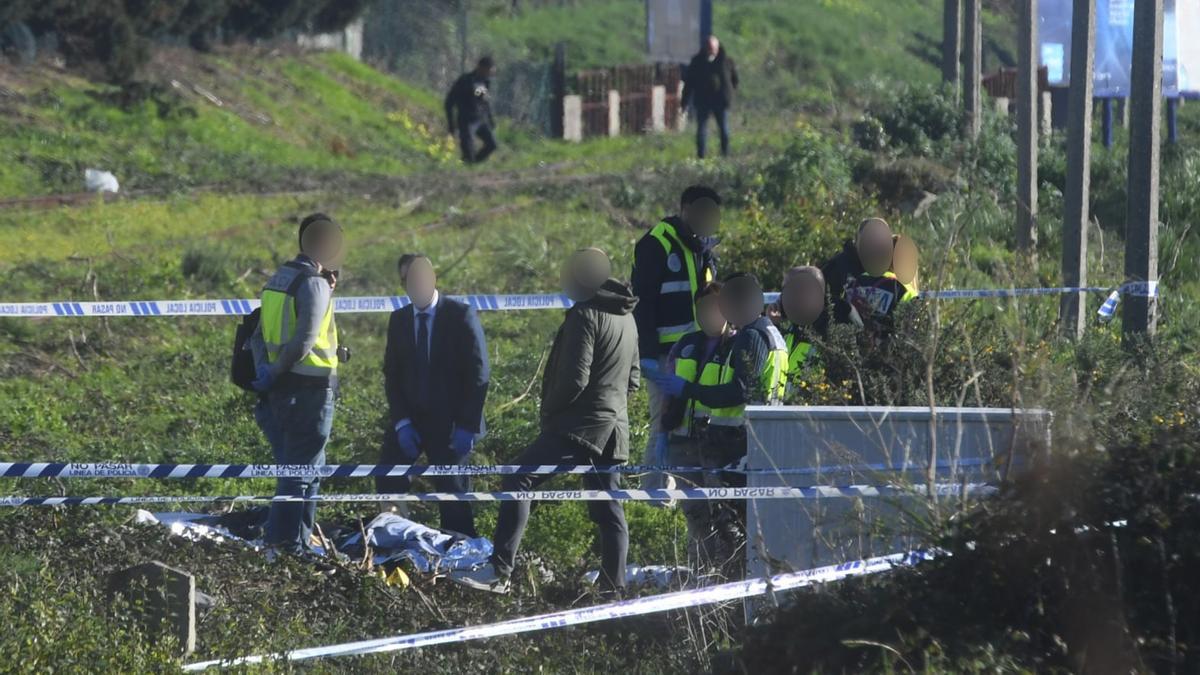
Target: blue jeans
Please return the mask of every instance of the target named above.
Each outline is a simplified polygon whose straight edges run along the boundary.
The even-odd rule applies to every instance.
[[[729,109],[724,106],[709,107],[696,105],[695,110],[697,121],[697,157],[704,158],[706,154],[708,123],[710,115],[716,118],[719,132],[722,156],[728,156],[730,140],[729,133]]]
[[[279,464],[320,465],[325,464],[325,448],[330,434],[334,412],[334,396],[331,388],[314,387],[271,391],[265,407],[256,408],[256,417],[272,445],[275,462]],[[265,537],[266,543],[294,552],[307,551],[315,521],[316,501],[301,502],[273,502],[270,507]],[[315,497],[319,494],[320,478],[278,478],[275,495]]]

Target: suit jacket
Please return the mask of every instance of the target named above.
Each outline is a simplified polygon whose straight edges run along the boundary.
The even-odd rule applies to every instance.
[[[416,349],[415,310],[411,304],[393,312],[390,317],[383,368],[385,388],[389,406],[390,428],[403,419],[410,419],[422,435],[424,445],[449,443],[452,426],[479,433],[484,431],[483,408],[489,383],[490,371],[486,343],[477,313],[467,305],[440,294],[430,339],[430,373],[427,391],[422,391],[415,368]]]

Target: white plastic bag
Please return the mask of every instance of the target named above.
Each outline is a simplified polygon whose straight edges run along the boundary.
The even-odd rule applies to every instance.
[[[110,172],[90,168],[85,170],[85,186],[87,191],[101,193],[106,192],[119,193],[119,184],[117,178]]]

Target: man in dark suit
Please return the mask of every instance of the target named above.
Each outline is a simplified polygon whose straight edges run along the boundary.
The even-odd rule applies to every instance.
[[[431,464],[458,465],[466,463],[476,440],[484,431],[483,409],[489,382],[489,365],[485,338],[476,312],[468,305],[440,295],[436,287],[436,275],[429,259],[422,254],[405,254],[399,260],[399,274],[411,304],[391,313],[384,362],[385,387],[390,415],[380,462],[386,464],[412,464],[424,453]],[[477,536],[470,502],[440,502],[441,528],[472,537]],[[436,490],[448,492],[466,492],[472,490],[469,476],[432,477]],[[407,492],[411,483],[408,477],[377,477],[376,489],[383,494]]]

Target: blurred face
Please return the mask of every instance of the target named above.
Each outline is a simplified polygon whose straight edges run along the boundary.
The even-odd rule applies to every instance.
[[[728,326],[727,322],[721,311],[719,299],[720,293],[703,296],[696,305],[697,320],[702,331],[710,338],[716,338],[725,334]]]
[[[706,53],[709,55],[716,55],[720,49],[720,43],[718,38],[714,35],[710,35],[706,42]]]
[[[860,229],[856,243],[856,247],[860,261],[866,273],[872,276],[881,276],[890,269],[892,261],[893,247],[892,233],[889,225],[881,219],[873,218],[866,221]]]
[[[341,228],[332,222],[322,220],[311,224],[305,229],[301,239],[301,251],[323,267],[329,269],[339,269],[343,260],[344,250],[343,234]]]
[[[698,236],[705,237],[715,236],[718,230],[721,219],[721,208],[713,199],[701,198],[683,207],[681,216],[684,220]]]
[[[756,281],[747,277],[738,277],[727,282],[719,295],[720,311],[733,326],[740,328],[752,323],[762,314],[764,307],[764,298],[763,293]]]
[[[606,253],[598,249],[590,248],[575,252],[564,265],[561,274],[563,291],[573,302],[581,302],[591,299],[611,275],[611,262]]]
[[[782,291],[781,303],[788,320],[799,326],[809,326],[817,319],[825,308],[825,295],[826,291],[824,280],[817,274],[809,272],[801,272],[790,275]]]
[[[915,286],[917,281],[919,265],[919,252],[916,244],[912,239],[903,235],[899,235],[895,242],[893,257],[892,270],[896,275],[898,280],[907,286]]]
[[[432,302],[436,287],[436,274],[431,262],[425,258],[415,258],[409,264],[405,273],[404,284],[405,292],[416,307],[422,309],[429,306]]]

